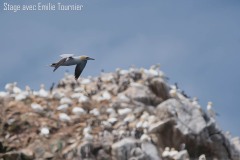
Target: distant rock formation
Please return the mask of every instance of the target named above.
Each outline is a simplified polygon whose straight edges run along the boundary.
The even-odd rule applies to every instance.
[[[158,66],[153,66],[149,69],[137,68],[131,68],[128,70],[117,69],[114,73],[102,73],[97,77],[80,78],[77,82],[74,77],[66,74],[56,87],[52,87],[48,92],[42,84],[39,91],[32,91],[28,85],[25,91],[17,87],[17,83],[10,83],[6,85],[6,91],[0,91],[0,159],[14,160],[18,159],[25,160],[42,159],[63,160],[76,160],[80,159],[91,160],[106,160],[110,159],[115,160],[193,160],[215,159],[222,160],[240,160],[240,139],[237,137],[231,138],[229,134],[225,134],[218,126],[214,117],[209,115],[197,102],[196,98],[191,99],[176,85],[168,85],[167,78]]]

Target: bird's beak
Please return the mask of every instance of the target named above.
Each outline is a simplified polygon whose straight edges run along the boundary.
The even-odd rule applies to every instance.
[[[92,58],[88,57],[88,60],[94,60],[96,59]]]

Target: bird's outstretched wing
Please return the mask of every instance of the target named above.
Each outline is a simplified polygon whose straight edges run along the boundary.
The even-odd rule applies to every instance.
[[[77,80],[81,74],[86,65],[87,62],[83,62],[81,63],[76,65],[75,72],[75,79]]]
[[[73,57],[75,55],[73,54],[63,54],[59,56],[62,58],[66,58]]]
[[[54,70],[52,71],[54,71],[67,61],[70,59],[73,59],[73,54],[64,54],[60,55],[61,59],[56,63],[52,63],[51,66],[52,67],[54,67]]]

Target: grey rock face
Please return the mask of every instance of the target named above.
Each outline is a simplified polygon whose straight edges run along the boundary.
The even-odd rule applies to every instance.
[[[129,88],[125,91],[123,93],[131,99],[134,100],[141,102],[146,105],[153,105],[153,106],[157,105],[163,101],[161,97],[158,97],[149,89],[150,88],[142,84],[138,83],[132,83]]]
[[[157,97],[161,97],[164,100],[166,100],[171,97],[169,95],[169,91],[168,87],[169,88],[166,84],[162,78],[154,78],[150,80],[149,85],[148,85],[151,90]]]
[[[131,138],[125,138],[120,141],[113,144],[112,147],[112,151],[113,159],[118,160],[125,160],[129,159],[134,160],[161,160],[159,151],[158,150],[156,147],[156,146],[149,142],[141,142],[135,139]]]
[[[138,145],[138,144],[137,140],[130,138],[126,138],[124,139],[120,140],[122,141],[117,142],[112,145],[112,154],[115,160],[123,160],[130,159],[132,155],[131,154],[131,150],[137,147]]]
[[[90,159],[95,157],[92,155],[93,147],[92,143],[88,142],[85,142],[81,144],[79,148],[79,151],[78,152],[81,158],[84,159]]]
[[[156,147],[156,146],[149,142],[142,142],[141,147],[141,148],[144,152],[146,156],[145,157],[150,160],[161,160],[159,151]]]
[[[181,102],[175,99],[171,99],[164,101],[164,102],[157,106],[156,110],[157,114],[160,119],[173,118],[178,122],[177,127],[183,133],[188,133],[190,129],[190,131],[194,134],[197,134],[203,130],[206,126],[207,123],[203,117],[201,111],[197,108],[188,103]]]
[[[216,126],[215,124],[205,120],[202,115],[202,112],[197,108],[193,106],[189,103],[181,102],[175,99],[169,99],[157,106],[156,111],[159,118],[163,120],[163,122],[158,122],[157,124],[153,124],[150,128],[150,132],[155,133],[158,137],[158,142],[162,149],[167,146],[179,148],[182,143],[186,143],[186,148],[190,156],[191,157],[196,158],[203,154],[204,154],[208,157],[216,158],[221,159],[221,158],[226,159],[231,159],[232,155],[229,149],[230,147],[229,141],[225,138],[221,132]]]

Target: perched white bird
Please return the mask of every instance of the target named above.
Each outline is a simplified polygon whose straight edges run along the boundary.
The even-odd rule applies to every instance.
[[[142,120],[138,121],[136,124],[136,128],[142,128],[143,126],[144,121]]]
[[[170,149],[169,147],[165,147],[165,149],[162,154],[162,156],[163,158],[168,157],[169,157]]]
[[[59,115],[59,119],[64,122],[70,122],[71,120],[71,119],[68,115],[64,113],[60,113]]]
[[[75,79],[77,80],[81,74],[86,65],[88,60],[94,60],[94,59],[87,56],[76,56],[75,58],[73,54],[64,54],[59,56],[62,58],[57,62],[55,63],[53,63],[49,66],[54,67],[54,68],[53,72],[54,71],[61,66],[67,66],[76,65],[75,72]]]
[[[58,90],[54,90],[52,93],[52,97],[58,99],[60,99],[66,95]]]
[[[110,114],[115,114],[116,113],[114,109],[112,108],[108,108],[107,107],[106,112]]]
[[[142,120],[147,120],[149,116],[149,113],[146,111],[144,111],[140,118]]]
[[[129,73],[129,71],[127,70],[121,70],[119,71],[120,75],[125,75]]]
[[[67,104],[63,104],[59,106],[58,105],[57,110],[66,111],[69,107],[69,105]]]
[[[212,106],[212,102],[208,102],[207,109],[208,115],[213,118],[215,118],[217,114],[213,109]]]
[[[74,90],[75,93],[83,92],[85,90],[81,87],[75,87]]]
[[[172,158],[176,155],[179,153],[177,152],[179,151],[175,150],[175,148],[171,148],[170,153],[169,151],[169,156]]]
[[[25,86],[25,92],[28,96],[32,94],[32,90],[31,90],[30,86],[26,85],[28,86]]]
[[[225,137],[227,137],[230,141],[232,139],[230,131],[226,131],[225,133]]]
[[[86,95],[81,94],[78,100],[79,103],[85,103],[89,101],[89,97],[85,96]]]
[[[81,97],[82,95],[82,93],[73,93],[71,96],[71,98],[77,99]]]
[[[48,92],[45,90],[45,86],[46,85],[42,84],[40,85],[40,89],[38,93],[37,94],[38,96],[43,97],[47,97],[48,96]]]
[[[150,124],[152,124],[156,122],[157,121],[158,121],[157,117],[154,115],[150,115],[148,118],[149,125]]]
[[[101,73],[101,81],[106,82],[111,82],[113,79],[114,78],[112,74],[110,73]]]
[[[71,105],[72,104],[72,100],[71,99],[67,97],[64,97],[60,99],[60,104],[67,104]]]
[[[5,90],[9,93],[11,93],[13,88],[13,84],[11,83],[7,83],[5,86]]]
[[[206,158],[205,154],[202,154],[199,158],[199,160],[206,160]]]
[[[102,121],[101,124],[104,128],[111,128],[112,127],[112,123],[111,123],[107,121]]]
[[[88,133],[84,134],[84,139],[89,142],[93,141],[94,138],[92,134]]]
[[[82,108],[78,107],[74,107],[72,110],[72,114],[73,112],[74,114],[79,116],[86,113],[86,111]]]
[[[142,126],[144,128],[149,128],[149,126],[150,126],[148,121],[143,121]]]
[[[42,106],[36,103],[32,103],[31,106],[31,107],[35,112],[42,113],[44,110]]]
[[[95,116],[99,116],[100,114],[99,110],[97,108],[93,108],[95,109],[92,109],[89,113]]]
[[[121,93],[117,95],[117,98],[122,101],[125,102],[129,102],[130,100],[125,94]]]
[[[95,99],[99,102],[103,101],[107,101],[111,99],[112,96],[111,95],[108,91],[104,91],[101,95],[102,96],[100,96]]]
[[[91,134],[92,130],[92,127],[88,125],[89,126],[87,126],[83,129],[83,133],[84,135],[89,134]]]
[[[156,65],[151,66],[149,70],[145,69],[141,69],[143,73],[144,73],[149,77],[154,77],[158,76],[165,80],[168,80],[168,77],[165,76],[164,72],[160,70],[160,64]]]
[[[123,108],[125,109],[118,109],[118,114],[120,115],[124,115],[129,113],[132,112],[132,109],[128,108]]]
[[[28,86],[26,86],[25,89],[26,90],[21,92],[17,94],[16,93],[15,100],[20,101],[25,99],[31,95],[32,93],[31,88]]]
[[[40,135],[47,136],[48,136],[50,132],[48,127],[42,127],[40,131]]]
[[[110,100],[112,96],[111,95],[108,91],[104,91],[102,94],[102,98],[105,100]]]
[[[8,93],[6,92],[1,91],[0,93],[0,97],[4,97],[8,95]]]
[[[178,98],[178,91],[176,86],[174,85],[172,85],[170,91],[169,92],[170,96],[174,98]]]
[[[151,137],[149,135],[145,134],[143,134],[140,139],[142,142],[151,142]]]
[[[111,123],[112,124],[113,124],[118,121],[118,119],[114,117],[112,117],[107,120],[107,121]]]
[[[192,105],[201,110],[201,107],[198,102],[198,98],[196,97],[194,97],[192,103]]]
[[[159,74],[153,70],[151,70],[151,71],[147,69],[141,68],[141,72],[145,74],[147,77],[151,77],[156,76]]]
[[[17,82],[14,82],[13,85],[13,93],[16,94],[20,93],[21,91],[21,89],[17,87]]]
[[[27,98],[26,93],[25,95],[22,91],[22,93],[20,93],[15,96],[15,100],[19,101],[23,100]]]
[[[81,84],[83,85],[87,85],[87,84],[91,83],[91,80],[87,78],[85,78],[81,80]]]
[[[123,121],[126,122],[133,122],[136,118],[134,114],[130,114],[126,116]]]
[[[21,89],[17,87],[17,82],[13,82],[15,83],[9,83],[5,85],[5,89],[8,93],[13,94],[17,94],[21,92]]]

